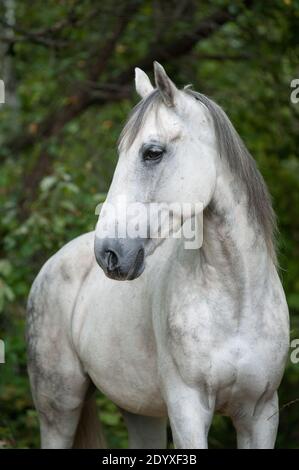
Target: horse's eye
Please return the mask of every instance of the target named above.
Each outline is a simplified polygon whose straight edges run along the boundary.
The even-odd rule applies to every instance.
[[[164,153],[164,149],[160,147],[150,147],[146,149],[145,149],[143,153],[143,159],[146,161],[157,161],[161,160]]]

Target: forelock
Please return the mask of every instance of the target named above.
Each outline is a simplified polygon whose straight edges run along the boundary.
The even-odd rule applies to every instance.
[[[163,101],[159,90],[156,89],[146,97],[139,102],[132,110],[124,127],[120,135],[118,142],[119,147],[128,150],[134,142],[137,136],[140,132],[144,126],[147,117],[151,111],[156,112]]]

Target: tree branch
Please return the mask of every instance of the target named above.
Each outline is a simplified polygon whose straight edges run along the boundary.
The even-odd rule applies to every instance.
[[[49,38],[50,37],[35,36],[34,33],[27,32],[23,31],[21,38],[20,36],[7,37],[9,36],[0,36],[0,41],[9,45],[12,46],[18,43],[25,43],[29,41],[34,44],[40,45],[48,48],[59,49],[63,48],[70,44],[68,41],[61,40]]]
[[[120,100],[129,95],[132,76],[132,65],[128,67],[115,78],[113,82],[97,83],[104,71],[124,30],[138,7],[140,1],[134,0],[126,8],[126,14],[119,16],[114,30],[100,54],[96,57],[92,54],[89,61],[89,70],[87,80],[81,83],[74,84],[73,88],[68,95],[67,104],[53,111],[34,129],[34,133],[28,131],[9,143],[6,147],[11,153],[15,154],[30,147],[36,143],[58,135],[66,124],[86,110],[91,105],[103,105],[108,102]],[[152,70],[152,64],[154,60],[165,62],[175,59],[190,53],[197,43],[208,38],[220,29],[225,24],[235,18],[237,14],[232,14],[226,6],[202,20],[193,32],[182,35],[172,42],[164,42],[160,37],[158,41],[153,42],[146,56],[137,65],[146,71]],[[40,181],[51,165],[47,152],[42,152],[36,166],[24,178],[23,188],[25,189],[21,203],[21,217],[25,218],[27,210],[23,207],[27,207],[36,195]],[[43,160],[45,160],[45,171],[43,172]],[[249,0],[245,3],[252,4]]]
[[[3,34],[0,39],[1,41],[13,46],[15,43],[24,43],[29,42],[33,44],[56,49],[64,48],[71,44],[70,41],[59,39],[58,34],[62,32],[65,28],[70,27],[78,26],[83,24],[91,18],[99,14],[101,9],[99,7],[92,9],[84,18],[77,14],[76,7],[80,4],[80,0],[78,0],[70,10],[65,18],[55,23],[49,27],[31,31],[29,31],[17,25],[11,25],[6,21],[0,17],[0,24],[7,30],[13,31],[14,35],[10,36]]]
[[[218,62],[227,61],[238,61],[247,60],[252,58],[251,54],[244,52],[246,53],[232,54],[215,54],[197,53],[193,55],[194,59],[212,61],[220,61]]]
[[[59,133],[66,124],[88,107],[90,100],[90,94],[83,88],[76,94],[70,96],[67,104],[51,113],[41,124],[33,134],[26,134],[10,146],[11,151],[19,151],[32,145],[38,140],[48,138]],[[125,3],[126,9],[126,15],[122,16],[116,23],[115,28],[108,39],[100,54],[95,58],[93,53],[90,57],[89,78],[90,81],[96,81],[104,71],[118,41],[130,20],[135,13],[140,3],[139,0],[132,0],[129,4]],[[47,151],[42,151],[36,164],[24,177],[24,181],[23,185],[24,189],[20,203],[20,215],[23,220],[26,217],[28,209],[28,203],[35,197],[40,180],[50,167],[51,163]]]
[[[62,107],[51,112],[37,127],[36,132],[33,133],[27,132],[22,135],[8,144],[8,148],[15,152],[26,149],[42,139],[47,139],[52,136],[57,134],[70,120],[74,118],[87,108],[91,103],[91,97],[89,92],[83,84],[75,83],[69,93],[67,103]],[[120,18],[116,23],[115,29],[111,34],[100,54],[95,57],[95,53],[91,54],[89,61],[89,75],[88,79],[91,83],[97,81],[105,69],[117,43],[128,23],[138,7],[139,1],[133,0],[127,10],[127,15]]]
[[[27,132],[8,144],[9,149],[15,152],[26,149],[42,139],[47,139],[61,131],[65,124],[80,114],[90,106],[95,104],[102,105],[108,102],[111,96],[103,95],[95,93],[93,87],[87,90],[85,82],[74,87],[75,93],[69,93],[68,103],[50,114],[38,126],[37,130],[33,135]],[[165,62],[189,53],[198,42],[207,38],[217,31],[226,23],[235,17],[229,13],[228,8],[223,8],[201,21],[197,28],[191,33],[185,34],[172,43],[163,45],[161,41],[153,43],[146,57],[138,63],[139,67],[146,71],[151,70],[153,61],[156,60]],[[120,19],[117,25],[117,29],[105,47],[90,71],[88,81],[95,82],[103,71],[116,43],[129,19],[127,16]],[[121,86],[130,84],[132,79],[132,66],[130,66],[117,76],[112,83],[116,86]],[[105,84],[98,84],[101,86],[105,87]]]

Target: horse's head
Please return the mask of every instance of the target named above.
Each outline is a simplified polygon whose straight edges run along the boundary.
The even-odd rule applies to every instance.
[[[134,109],[120,137],[119,146],[119,159],[109,191],[97,225],[95,241],[95,254],[98,262],[108,276],[114,279],[125,280],[135,279],[142,273],[146,256],[154,251],[163,238],[153,238],[150,233],[149,222],[153,220],[162,232],[164,218],[156,207],[149,218],[150,207],[157,203],[162,211],[168,207],[177,207],[187,203],[194,206],[199,203],[204,207],[208,205],[214,192],[216,181],[216,170],[217,148],[213,124],[209,111],[203,104],[197,101],[195,95],[178,89],[170,79],[161,65],[155,62],[154,67],[156,90],[147,76],[141,69],[136,69],[136,90],[143,99]],[[174,231],[184,224],[188,215],[177,214],[175,210],[170,209]],[[131,235],[122,233],[131,223]],[[189,217],[195,217],[191,209]],[[121,234],[115,232],[121,227]]]

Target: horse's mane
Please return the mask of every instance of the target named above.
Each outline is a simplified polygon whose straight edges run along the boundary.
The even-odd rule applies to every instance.
[[[247,197],[248,212],[252,219],[261,227],[269,253],[275,263],[276,262],[275,243],[275,236],[277,228],[275,214],[272,207],[270,196],[263,178],[256,166],[256,162],[248,150],[226,114],[219,105],[206,96],[187,87],[182,91],[193,97],[207,108],[213,120],[217,143],[220,156],[225,158],[232,173],[241,183],[246,193]],[[137,135],[145,123],[145,119],[149,111],[156,108],[156,110],[163,101],[159,90],[156,89],[134,107],[120,136],[119,141],[119,145],[129,148],[135,140]]]

